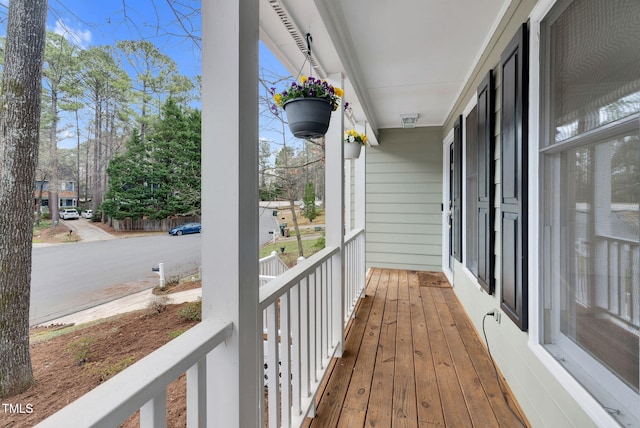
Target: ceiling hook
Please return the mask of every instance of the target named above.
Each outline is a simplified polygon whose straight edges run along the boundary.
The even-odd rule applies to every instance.
[[[312,37],[310,33],[307,33],[305,37],[306,37],[307,49],[307,55],[310,59],[311,57],[311,47]]]

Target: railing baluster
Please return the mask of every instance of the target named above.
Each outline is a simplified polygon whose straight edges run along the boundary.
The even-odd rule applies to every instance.
[[[291,307],[291,314],[292,326],[291,330],[292,342],[291,348],[292,358],[292,411],[292,416],[296,417],[300,415],[302,411],[301,401],[302,389],[302,369],[301,346],[301,312],[300,307],[301,303],[300,294],[301,282],[298,285],[292,288],[290,293]]]
[[[278,304],[277,301],[267,308],[267,316],[269,328],[267,332],[267,353],[268,351],[267,363],[268,367],[266,371],[267,375],[266,383],[268,383],[269,427],[275,428],[280,427],[280,411],[279,370],[279,363],[280,359],[279,354],[278,314]]]
[[[282,364],[280,368],[281,400],[281,422],[282,426],[287,428],[291,426],[291,390],[290,386],[291,380],[291,356],[292,358],[290,343],[291,338],[290,333],[291,322],[290,311],[290,299],[291,293],[285,293],[280,300],[280,318],[281,358]]]
[[[166,389],[164,389],[140,408],[140,428],[167,428],[166,413]]]
[[[315,294],[316,304],[314,323],[318,332],[316,333],[315,337],[313,373],[313,382],[320,382],[319,374],[319,370],[322,365],[322,337],[325,333],[324,325],[322,323],[322,290],[324,287],[324,281],[323,268],[326,261],[316,268],[316,285],[314,290]]]
[[[301,303],[300,307],[301,313],[301,348],[302,352],[301,359],[302,385],[303,398],[307,398],[311,395],[310,378],[310,351],[311,347],[310,340],[310,324],[309,295],[310,279],[308,275],[301,283],[300,291],[301,297]]]
[[[610,271],[609,277],[610,285],[610,297],[609,295],[610,302],[610,306],[609,308],[611,312],[617,315],[619,314],[619,298],[620,294],[619,292],[618,249],[618,242],[616,241],[610,243],[609,247]]]
[[[329,356],[329,352],[332,334],[331,323],[332,308],[330,303],[331,301],[332,291],[329,285],[331,283],[330,279],[332,274],[331,270],[330,259],[322,267],[324,271],[323,278],[322,292],[323,298],[323,310],[322,314],[323,320],[323,328],[324,332],[322,344],[322,361],[321,368],[324,368],[324,362]]]
[[[196,428],[206,426],[206,358],[204,358],[187,370],[187,428]]]
[[[309,343],[310,365],[309,369],[310,379],[310,383],[313,383],[317,381],[316,372],[317,363],[316,352],[317,345],[318,325],[316,320],[317,304],[316,287],[317,289],[317,267],[309,276],[309,308],[308,306],[309,314]]]

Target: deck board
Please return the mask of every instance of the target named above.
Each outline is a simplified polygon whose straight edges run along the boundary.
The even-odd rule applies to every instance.
[[[398,272],[390,269],[387,279],[387,296],[384,309],[380,338],[378,345],[374,370],[370,397],[366,415],[365,426],[391,426],[392,414],[392,401],[388,398],[392,396],[395,361],[395,346],[397,323],[397,292]]]
[[[417,427],[415,372],[413,356],[414,352],[412,332],[408,277],[406,271],[399,271],[398,288],[396,350],[393,396],[393,410],[392,427]]]
[[[319,400],[314,419],[307,419],[307,426],[318,427],[465,427],[520,426],[519,421],[506,404],[486,349],[446,280],[438,281],[441,274],[376,268],[368,272],[366,292],[358,307],[345,341],[343,357],[336,361],[324,388],[319,394]]]
[[[414,364],[418,413],[418,420],[419,424],[427,426],[444,426],[444,418],[439,391],[437,385],[437,380],[424,312],[421,295],[416,276],[412,275],[410,278],[410,294],[412,313],[412,326],[414,338]]]
[[[359,350],[359,354],[344,402],[345,409],[362,411],[364,416],[367,409],[370,395],[381,328],[387,291],[386,283],[382,286],[376,286],[373,296],[373,302]]]

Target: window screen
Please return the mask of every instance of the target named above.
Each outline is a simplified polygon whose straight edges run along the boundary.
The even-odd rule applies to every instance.
[[[542,142],[543,166],[543,230],[541,255],[543,262],[544,341],[555,357],[623,424],[638,424],[640,420],[639,328],[640,324],[640,115],[640,2],[636,0],[616,0],[615,5],[596,0],[577,0],[559,3],[542,26],[543,46],[547,47],[543,57],[543,96],[547,110],[541,112],[547,124],[542,134],[548,137]]]

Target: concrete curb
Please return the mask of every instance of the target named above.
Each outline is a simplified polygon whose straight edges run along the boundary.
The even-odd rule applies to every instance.
[[[81,324],[90,322],[133,311],[147,308],[154,299],[163,296],[157,296],[152,293],[152,289],[148,289],[110,302],[53,320],[48,321],[37,326],[63,325],[72,324]],[[192,301],[196,301],[201,295],[201,288],[194,289],[165,295],[167,298],[166,304],[177,304]]]

